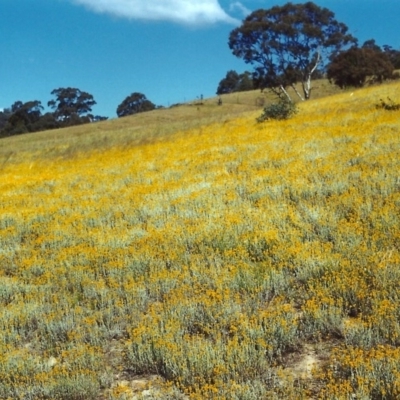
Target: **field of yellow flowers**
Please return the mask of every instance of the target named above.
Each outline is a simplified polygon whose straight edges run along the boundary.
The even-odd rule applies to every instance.
[[[170,134],[162,139],[135,145],[104,147],[63,157],[50,157],[43,144],[43,156],[24,161],[0,161],[0,399],[127,400],[143,398],[144,394],[135,394],[130,381],[137,376],[159,376],[158,399],[217,399],[248,400],[271,399],[399,399],[400,391],[400,113],[376,108],[379,99],[398,96],[400,83],[341,94],[300,104],[300,113],[288,121],[255,122],[257,113]],[[309,349],[314,358],[305,369],[298,368]]]

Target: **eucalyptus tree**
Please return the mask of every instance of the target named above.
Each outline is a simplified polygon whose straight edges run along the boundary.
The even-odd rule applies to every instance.
[[[394,67],[386,53],[376,48],[363,45],[363,48],[353,47],[333,57],[327,69],[327,78],[341,88],[350,87],[362,87],[367,83],[380,82],[389,79],[393,76]]]
[[[279,95],[283,93],[291,99],[285,88],[291,86],[302,100],[310,98],[312,89],[311,82],[313,74],[317,71],[324,68],[331,55],[337,53],[348,46],[357,42],[355,38],[349,33],[346,25],[336,20],[334,13],[311,2],[296,4],[290,2],[282,6],[275,6],[269,9],[260,9],[253,12],[243,20],[242,25],[231,32],[228,44],[234,55],[243,59],[247,63],[254,65],[253,77],[257,85],[262,88],[269,88]],[[298,91],[294,85],[301,81],[303,95]]]
[[[92,110],[92,108],[96,103],[92,95],[79,89],[70,87],[55,89],[50,93],[56,98],[47,103],[49,107],[53,109],[56,120],[62,125],[75,125],[81,123],[90,122],[91,115],[89,114]]]
[[[155,104],[148,100],[144,94],[135,92],[130,95],[126,97],[123,101],[117,108],[117,113],[118,117],[122,117],[138,113],[152,110],[156,108]]]

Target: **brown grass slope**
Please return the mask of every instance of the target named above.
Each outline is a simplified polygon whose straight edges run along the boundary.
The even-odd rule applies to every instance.
[[[112,119],[94,124],[88,124],[55,130],[18,135],[0,140],[0,164],[11,162],[18,162],[27,158],[68,157],[77,152],[84,152],[88,150],[101,149],[122,145],[134,145],[168,137],[172,133],[195,128],[215,122],[225,122],[247,112],[259,110],[276,100],[276,96],[271,93],[254,90],[253,91],[233,93],[220,96],[222,100],[222,105],[218,106],[218,97],[204,99],[202,103],[198,100],[167,108],[163,108],[118,119]],[[338,88],[332,85],[326,80],[317,80],[314,84],[313,100],[341,92]],[[292,92],[293,99],[297,101],[297,96]]]

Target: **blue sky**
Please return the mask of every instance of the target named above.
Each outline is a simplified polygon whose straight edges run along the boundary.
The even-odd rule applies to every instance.
[[[155,104],[165,106],[194,99],[201,96],[208,97],[214,96],[219,82],[231,68],[241,73],[252,68],[232,55],[227,44],[229,34],[247,14],[254,10],[284,4],[288,1],[266,0],[28,0],[0,0],[0,44],[2,51],[0,62],[0,108],[8,107],[16,101],[40,100],[44,106],[52,99],[51,90],[62,87],[76,87],[93,95],[97,103],[93,108],[93,114],[115,118],[117,106],[132,92],[141,92]],[[400,50],[400,0],[314,0],[316,4],[328,8],[334,12],[338,20],[345,23],[360,42],[373,38],[381,45],[388,44]]]

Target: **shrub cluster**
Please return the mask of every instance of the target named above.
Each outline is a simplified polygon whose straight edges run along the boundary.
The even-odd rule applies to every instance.
[[[392,99],[388,97],[387,100],[387,101],[380,99],[379,103],[377,105],[376,103],[376,108],[379,109],[384,109],[389,111],[393,111],[400,110],[400,103],[395,103]]]
[[[264,108],[263,113],[260,117],[257,118],[257,122],[263,122],[267,120],[273,119],[278,120],[283,120],[287,119],[291,117],[298,112],[296,104],[289,100],[281,98],[277,103],[274,103]]]

